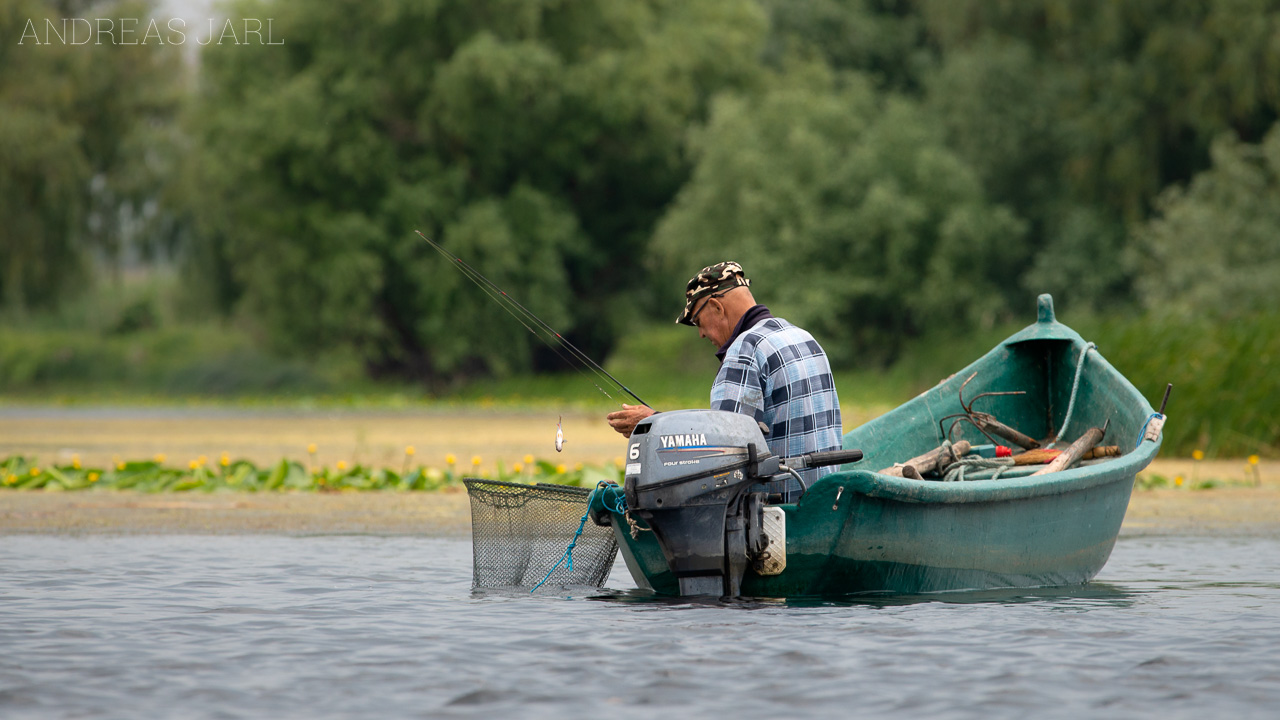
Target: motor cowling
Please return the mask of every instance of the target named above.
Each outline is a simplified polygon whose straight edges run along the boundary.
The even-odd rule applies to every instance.
[[[854,462],[862,458],[861,450],[836,450],[811,453],[792,458],[779,458],[770,452],[760,424],[750,417],[739,413],[709,410],[684,410],[655,414],[637,424],[629,440],[624,488],[627,510],[643,519],[652,530],[679,585],[680,595],[740,596],[741,582],[747,566],[764,560],[771,541],[763,527],[767,494],[751,489],[782,474],[806,468]],[[775,519],[769,526],[784,525]],[[786,538],[774,538],[784,545]]]
[[[749,416],[725,411],[688,410],[659,413],[644,420],[634,429],[628,451],[624,486],[628,507],[651,527],[679,584],[681,595],[739,595],[742,575],[749,561],[768,544],[761,527],[764,493],[749,491],[750,487],[779,472],[779,459],[771,454],[758,424]]]

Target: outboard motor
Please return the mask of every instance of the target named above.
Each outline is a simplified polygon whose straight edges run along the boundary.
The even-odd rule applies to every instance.
[[[680,595],[738,596],[746,566],[759,558],[769,543],[763,520],[766,493],[751,490],[752,486],[789,474],[805,485],[795,470],[857,461],[863,456],[861,450],[842,450],[808,454],[798,458],[780,458],[771,454],[759,423],[750,417],[739,413],[709,410],[686,410],[655,414],[637,424],[630,438],[624,484],[627,506],[651,527],[679,584]]]

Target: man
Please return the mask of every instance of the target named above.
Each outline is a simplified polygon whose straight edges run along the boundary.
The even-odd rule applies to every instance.
[[[775,318],[764,305],[756,303],[741,265],[731,260],[704,268],[686,284],[686,305],[676,322],[697,328],[700,336],[719,348],[716,354],[722,363],[711,390],[711,409],[733,411],[751,416],[769,428],[766,438],[771,451],[778,456],[793,457],[810,452],[841,449],[842,431],[839,403],[830,367],[824,351],[809,333],[780,318]],[[606,417],[613,428],[628,437],[639,421],[655,413],[650,407],[627,405]],[[786,501],[795,501],[801,489],[794,479],[766,484],[766,491],[784,493]],[[835,469],[825,467],[800,471],[807,485]]]

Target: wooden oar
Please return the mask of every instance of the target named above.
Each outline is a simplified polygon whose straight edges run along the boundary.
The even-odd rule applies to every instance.
[[[1070,446],[1051,461],[1047,466],[1032,475],[1037,476],[1060,471],[1069,468],[1081,459],[1085,453],[1094,448],[1104,435],[1105,429],[1094,427],[1087,431]]]
[[[1060,455],[1064,451],[1055,449],[1040,448],[1013,455],[1016,466],[1047,464]],[[1098,446],[1086,452],[1080,460],[1099,459],[1109,457],[1117,457],[1121,455],[1119,446]]]
[[[914,472],[917,477],[926,473],[935,471],[940,473],[957,458],[962,457],[970,451],[971,446],[968,441],[960,440],[948,446],[944,445],[914,458],[902,464],[880,470],[881,474],[899,477],[911,477],[907,472]]]

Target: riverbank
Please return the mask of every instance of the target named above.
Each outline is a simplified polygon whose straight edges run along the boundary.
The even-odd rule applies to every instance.
[[[86,467],[108,467],[121,460],[143,460],[163,455],[169,464],[181,468],[197,457],[243,459],[264,467],[286,459],[310,465],[334,467],[339,462],[400,470],[406,463],[405,449],[413,446],[412,464],[443,468],[450,454],[471,468],[470,459],[479,458],[474,469],[491,474],[501,462],[507,469],[529,455],[569,466],[621,463],[626,442],[605,421],[605,412],[461,408],[400,410],[258,410],[241,408],[121,407],[96,408],[0,407],[0,458],[13,455],[39,458],[40,463],[66,465],[76,458]],[[847,410],[844,415],[846,432],[886,411],[890,406],[871,406]],[[565,441],[563,452],[554,451],[557,426],[562,424]]]
[[[471,528],[467,495],[461,491],[426,493],[418,492],[199,494],[143,494],[127,492],[10,492],[0,493],[0,534],[264,534],[283,535],[354,534],[465,537]],[[1230,487],[1196,491],[1181,489],[1135,490],[1121,533],[1126,535],[1198,534],[1215,535],[1280,535],[1280,486]]]
[[[198,494],[193,493],[145,494],[129,492],[0,492],[0,534],[261,534],[284,535],[351,534],[437,536],[466,536],[470,530],[468,500],[464,491],[447,492],[276,493]]]

